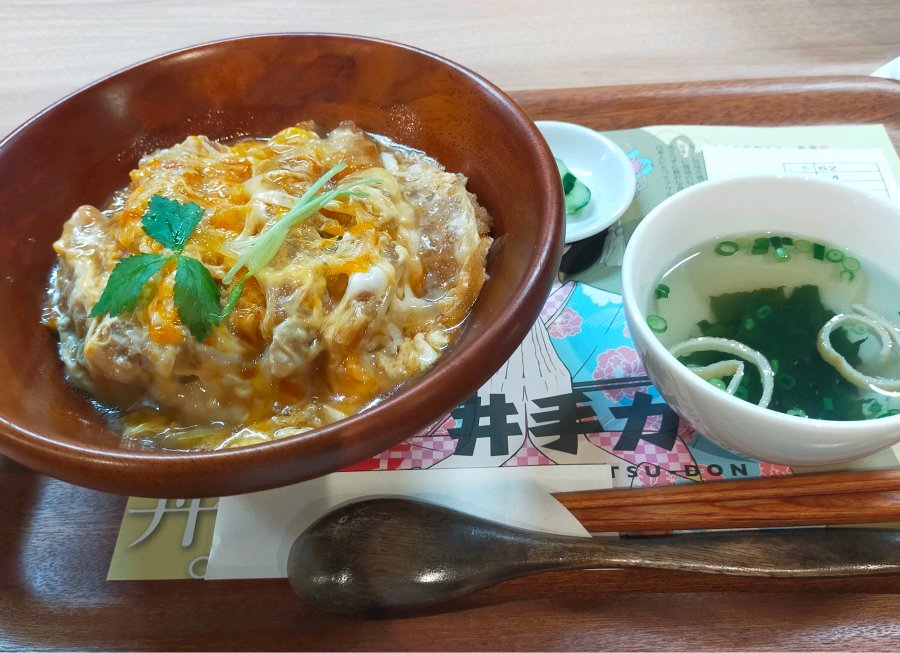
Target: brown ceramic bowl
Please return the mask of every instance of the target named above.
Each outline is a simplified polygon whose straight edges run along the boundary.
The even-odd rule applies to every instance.
[[[150,60],[107,77],[66,98],[30,120],[0,144],[0,305],[7,324],[0,346],[0,451],[25,465],[70,482],[117,493],[157,497],[210,496],[248,492],[287,484],[337,470],[380,452],[424,428],[470,395],[510,356],[537,317],[557,268],[563,237],[563,200],[553,157],[532,121],[499,89],[467,69],[432,54],[398,44],[344,35],[286,34],[240,38],[198,46]],[[431,371],[371,409],[327,427],[274,442],[223,451],[177,453],[129,445],[108,428],[104,418],[64,378],[55,336],[39,324],[44,290],[55,257],[51,246],[71,212],[81,204],[104,205],[116,190],[124,187],[140,156],[198,133],[225,140],[248,135],[265,137],[306,118],[327,129],[345,120],[433,155],[449,169],[469,176],[469,186],[492,215],[495,245],[489,258],[488,279],[460,338]]]

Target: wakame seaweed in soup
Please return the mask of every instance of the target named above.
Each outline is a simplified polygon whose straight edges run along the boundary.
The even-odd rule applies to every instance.
[[[726,237],[710,241],[683,253],[662,277],[649,300],[648,324],[667,348],[683,363],[714,385],[742,399],[791,415],[832,420],[861,420],[896,414],[900,409],[900,319],[900,284],[881,270],[836,246],[793,235],[753,234]]]

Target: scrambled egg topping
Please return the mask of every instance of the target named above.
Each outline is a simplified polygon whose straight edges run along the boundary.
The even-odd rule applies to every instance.
[[[51,279],[44,322],[59,333],[61,356],[72,382],[106,404],[120,408],[123,434],[167,448],[219,448],[265,441],[325,425],[356,412],[433,365],[455,335],[484,283],[486,253],[490,244],[488,216],[465,186],[465,177],[447,171],[425,154],[364,133],[348,123],[320,138],[311,122],[286,129],[267,140],[246,140],[227,146],[196,135],[173,147],[144,157],[131,175],[131,185],[104,211],[84,205],[66,222],[61,238],[54,244],[60,262]],[[313,182],[340,160],[348,165],[334,181],[362,178],[380,181],[364,187],[365,197],[333,201],[317,214],[293,228],[272,262],[247,283],[235,310],[200,343],[180,321],[173,301],[174,265],[168,265],[145,286],[135,310],[116,316],[88,317],[117,262],[128,255],[161,252],[162,246],[143,231],[141,220],[153,195],[199,204],[205,212],[183,253],[202,261],[225,294],[232,290],[221,281],[238,257],[228,244],[257,234],[288,211]]]

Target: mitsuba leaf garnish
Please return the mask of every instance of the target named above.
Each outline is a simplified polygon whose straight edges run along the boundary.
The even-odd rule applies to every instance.
[[[169,262],[174,261],[176,265],[173,301],[181,321],[195,338],[201,341],[234,310],[247,280],[269,264],[280,248],[292,227],[316,213],[334,199],[350,197],[366,197],[366,192],[357,189],[360,185],[381,183],[376,179],[358,179],[340,184],[328,191],[317,195],[329,180],[346,167],[345,162],[340,162],[315,181],[291,209],[260,234],[232,243],[231,247],[239,258],[223,279],[224,284],[230,284],[241,269],[246,267],[246,272],[234,286],[225,307],[220,307],[220,293],[218,285],[202,262],[181,253],[203,215],[203,209],[193,201],[185,204],[157,195],[152,197],[142,218],[143,229],[152,238],[172,252],[165,254],[138,254],[121,259],[111,273],[101,297],[89,313],[89,317],[98,317],[104,314],[115,316],[135,308],[143,286]]]
[[[175,252],[180,254],[203,214],[203,209],[193,201],[183,205],[176,200],[168,199],[159,195],[154,195],[149,201],[147,210],[142,217],[142,223],[144,231],[159,243]]]
[[[123,312],[133,310],[144,284],[161,269],[170,257],[157,254],[140,254],[121,259],[112,272],[102,295],[89,314],[90,317],[96,317],[106,313],[113,315],[118,315]]]
[[[205,266],[196,259],[182,255],[178,255],[173,297],[181,321],[189,330],[194,337],[201,341],[206,338],[213,326],[221,322],[218,286]]]
[[[193,201],[185,204],[155,194],[149,202],[147,210],[142,217],[142,225],[146,234],[173,252],[169,254],[138,254],[121,259],[111,273],[100,299],[91,310],[89,317],[98,317],[106,313],[115,316],[134,309],[143,286],[171,260],[177,264],[173,300],[181,321],[200,342],[208,336],[213,326],[221,322],[218,287],[207,268],[199,261],[181,253],[203,214],[203,209]]]

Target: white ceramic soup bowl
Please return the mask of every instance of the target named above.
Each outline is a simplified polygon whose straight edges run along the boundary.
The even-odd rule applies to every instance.
[[[795,234],[850,250],[865,264],[877,265],[891,277],[900,280],[900,206],[833,181],[797,177],[761,176],[700,183],[672,196],[655,208],[638,226],[627,245],[622,271],[623,299],[630,331],[648,374],[667,403],[695,429],[726,448],[762,461],[801,466],[832,464],[866,456],[900,440],[900,415],[860,421],[835,421],[793,416],[763,408],[725,393],[693,373],[670,353],[647,324],[652,296],[662,275],[691,247],[731,234]]]

